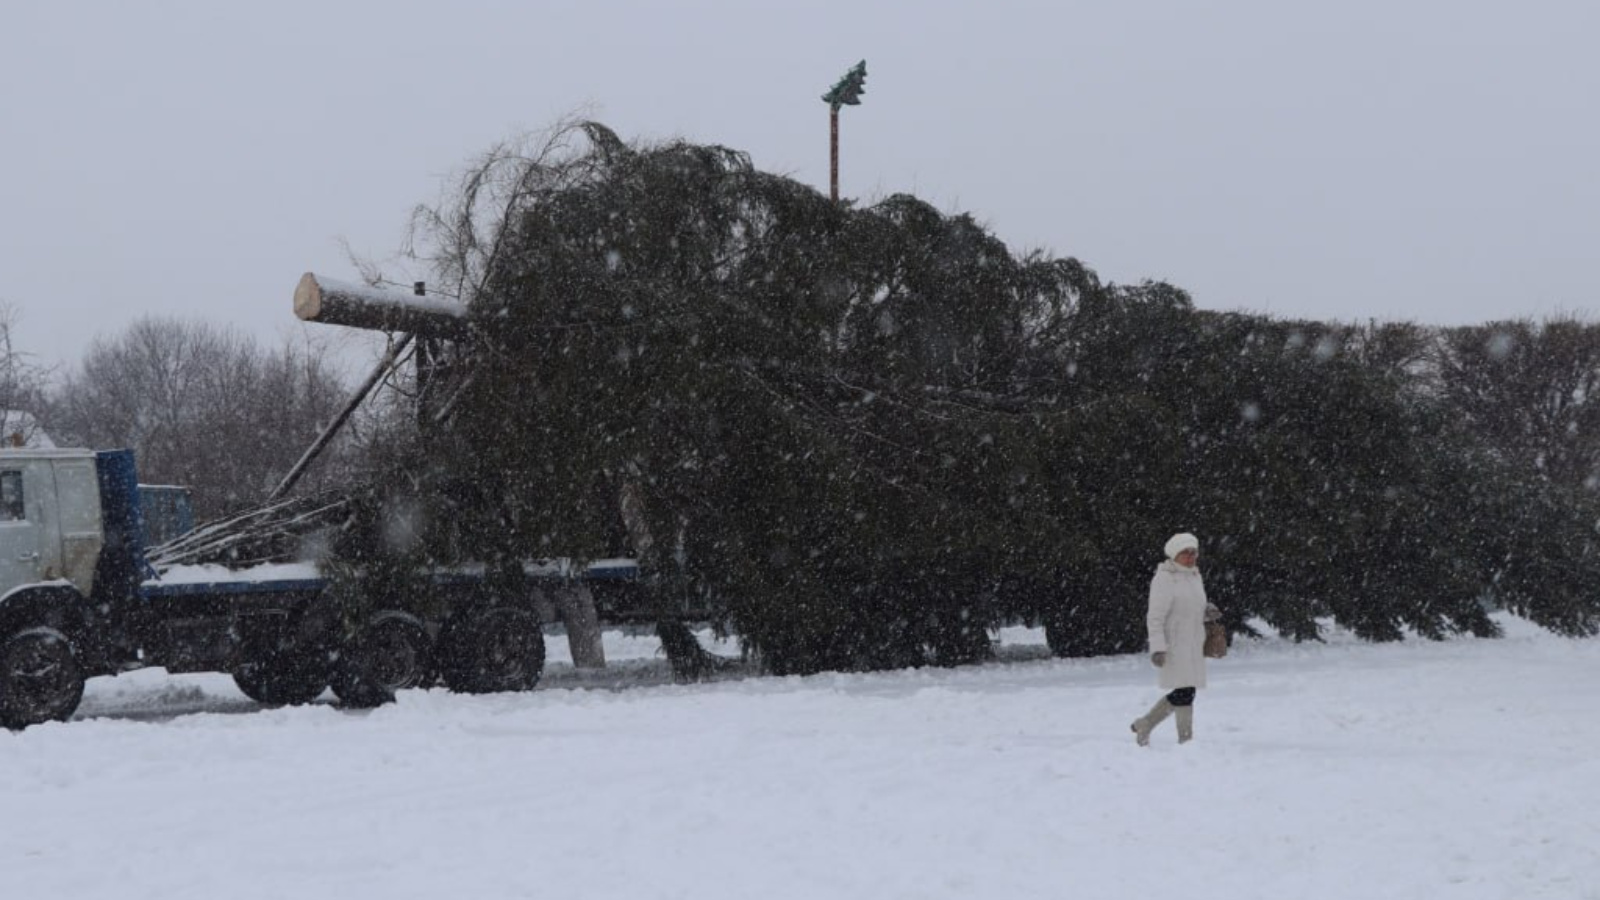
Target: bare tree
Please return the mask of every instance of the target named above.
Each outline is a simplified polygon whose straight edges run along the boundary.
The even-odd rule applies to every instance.
[[[65,439],[95,448],[132,447],[138,455],[142,479],[148,482],[180,484],[191,487],[198,516],[209,517],[260,501],[294,462],[341,403],[345,390],[322,345],[304,336],[289,340],[280,348],[270,350],[234,330],[168,318],[144,318],[115,338],[96,338],[79,368],[68,376],[57,393],[52,423]],[[313,489],[341,464],[335,453],[306,484]]]
[[[34,357],[18,348],[14,341],[14,332],[21,315],[11,304],[0,301],[0,440],[7,444],[32,444],[44,438],[38,424],[46,403],[45,385],[50,372],[35,362]]]

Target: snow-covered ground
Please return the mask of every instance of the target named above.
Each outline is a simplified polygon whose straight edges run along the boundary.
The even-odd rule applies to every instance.
[[[379,710],[352,713],[329,705],[263,710],[236,693],[227,677],[141,673],[93,682],[78,721],[0,735],[0,899],[457,898],[738,898],[744,900],[843,898],[1565,898],[1600,899],[1600,641],[1567,641],[1510,618],[1506,640],[1371,646],[1335,636],[1326,646],[1240,640],[1199,698],[1196,742],[1178,747],[1169,721],[1148,750],[1135,748],[1127,724],[1159,695],[1142,656],[1064,662],[1043,657],[1037,632],[1007,628],[1001,662],[958,669],[668,684],[652,638],[609,635],[613,689],[563,686],[605,683],[567,666],[563,640],[553,639],[549,684],[532,694],[473,697],[418,690]]]

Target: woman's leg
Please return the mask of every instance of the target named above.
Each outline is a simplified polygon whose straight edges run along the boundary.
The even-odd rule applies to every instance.
[[[1185,743],[1193,738],[1193,705],[1196,695],[1196,689],[1191,687],[1177,689],[1168,694],[1165,699],[1170,702],[1176,714],[1176,720],[1180,744]]]

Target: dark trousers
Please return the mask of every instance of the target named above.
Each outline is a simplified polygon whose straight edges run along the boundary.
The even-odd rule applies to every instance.
[[[1192,706],[1196,697],[1196,688],[1190,687],[1176,689],[1172,691],[1167,695],[1167,699],[1170,704],[1175,707],[1185,707]]]

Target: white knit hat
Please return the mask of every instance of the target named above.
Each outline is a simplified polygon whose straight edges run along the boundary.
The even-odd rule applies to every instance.
[[[1198,550],[1199,544],[1197,537],[1190,533],[1179,533],[1170,538],[1166,543],[1164,549],[1167,558],[1174,559],[1180,552],[1190,549]]]

